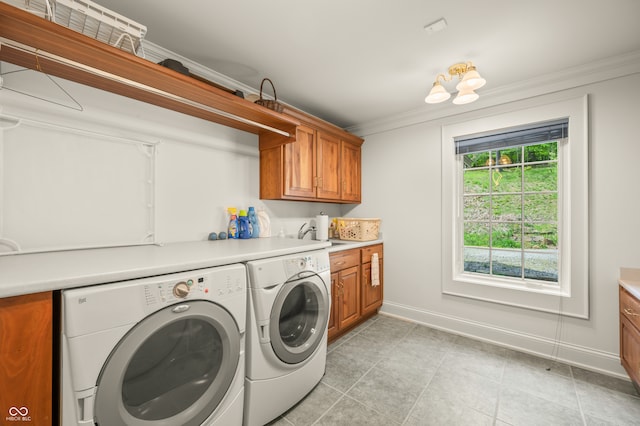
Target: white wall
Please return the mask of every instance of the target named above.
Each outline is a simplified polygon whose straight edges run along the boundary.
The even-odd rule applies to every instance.
[[[548,357],[557,357],[574,364],[626,378],[619,362],[617,275],[621,266],[640,267],[640,198],[636,187],[640,179],[640,147],[637,122],[640,115],[640,73],[625,77],[445,118],[367,135],[363,150],[363,203],[349,213],[358,216],[382,216],[385,245],[385,291],[383,311],[463,334],[470,335]],[[584,320],[441,294],[440,214],[441,180],[441,125],[461,122],[482,116],[578,97],[589,94],[590,168],[590,319]]]
[[[296,234],[299,227],[314,218],[321,210],[331,216],[341,216],[341,206],[322,203],[271,201],[259,201],[259,156],[257,135],[233,129],[60,79],[54,78],[83,108],[82,112],[37,99],[32,96],[43,97],[72,107],[74,103],[48,79],[32,71],[5,75],[4,88],[0,89],[0,116],[18,117],[108,135],[156,144],[154,228],[156,243],[206,240],[209,232],[226,230],[226,207],[230,206],[245,209],[249,206],[265,207],[271,218],[273,236],[283,229],[287,235]],[[0,150],[0,185],[10,185],[19,191],[23,184],[17,180],[3,182],[2,164],[12,160]],[[3,202],[0,189],[0,238],[10,235],[12,230],[2,226],[2,214],[13,207]],[[100,223],[91,217],[76,217],[78,221],[98,227],[119,225]],[[67,164],[71,167],[79,167],[73,153],[69,153]],[[43,218],[51,212],[45,203],[37,214]],[[47,179],[36,170],[31,172],[29,179]],[[28,235],[31,246],[37,245],[39,235]],[[64,235],[60,235],[57,246],[65,246]],[[15,69],[10,65],[1,63],[3,71]],[[14,92],[14,88],[29,92],[29,96]],[[73,205],[69,205],[68,214],[74,215]],[[80,198],[83,194],[63,194]],[[101,245],[97,232],[95,244]],[[0,149],[2,144],[2,132],[0,128]],[[119,173],[116,164],[113,174]],[[51,227],[57,226],[52,218]]]

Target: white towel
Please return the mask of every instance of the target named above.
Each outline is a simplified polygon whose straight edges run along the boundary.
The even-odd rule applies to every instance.
[[[371,287],[380,286],[379,258],[378,253],[373,253],[371,259]]]

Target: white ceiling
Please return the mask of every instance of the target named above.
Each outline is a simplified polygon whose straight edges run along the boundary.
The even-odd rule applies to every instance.
[[[98,4],[147,26],[147,40],[257,89],[264,76],[273,80],[280,100],[343,127],[349,127],[420,109],[435,109],[441,105],[425,105],[424,99],[437,75],[456,62],[473,61],[488,84],[477,91],[481,97],[495,89],[608,58],[640,50],[640,0],[469,0],[447,1],[415,0],[189,0],[169,1],[147,0],[95,0]],[[430,35],[422,28],[443,17],[449,25],[444,30]],[[455,83],[445,85],[451,91],[455,91]]]

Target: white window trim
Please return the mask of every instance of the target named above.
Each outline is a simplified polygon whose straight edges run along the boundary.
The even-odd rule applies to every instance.
[[[556,313],[585,319],[589,318],[588,229],[588,100],[586,95],[579,98],[509,112],[442,127],[442,293],[530,309]],[[560,272],[561,290],[552,289],[548,286],[529,283],[518,288],[508,285],[508,280],[475,274],[459,274],[455,264],[457,248],[455,242],[459,232],[457,216],[462,213],[457,196],[460,183],[459,161],[455,152],[454,137],[546,121],[564,117],[569,117],[569,142],[559,147],[559,159],[562,163],[558,184],[560,189],[559,206],[563,215],[559,222],[561,259]]]

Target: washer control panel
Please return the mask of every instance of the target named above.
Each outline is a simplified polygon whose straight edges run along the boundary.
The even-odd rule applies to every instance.
[[[185,300],[202,299],[215,301],[220,300],[240,294],[246,293],[246,273],[244,268],[228,268],[220,267],[212,270],[196,271],[189,273],[182,273],[170,279],[148,283],[144,285],[145,300],[147,307],[156,307],[160,305],[168,305]]]

